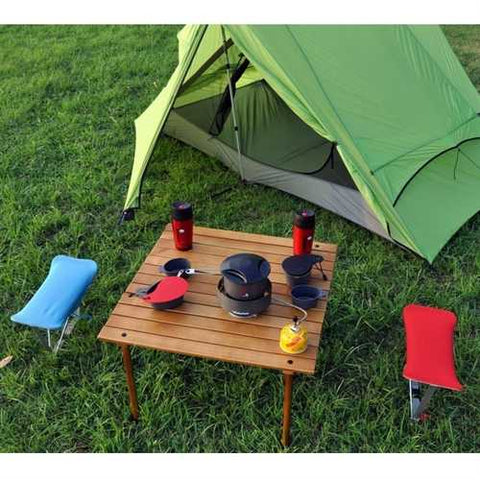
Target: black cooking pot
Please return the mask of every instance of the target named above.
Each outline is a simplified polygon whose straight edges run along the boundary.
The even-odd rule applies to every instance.
[[[230,298],[241,300],[252,300],[263,297],[269,285],[268,276],[270,272],[270,263],[262,257],[251,253],[241,253],[226,258],[222,263],[220,268],[224,281],[223,283],[225,292]]]

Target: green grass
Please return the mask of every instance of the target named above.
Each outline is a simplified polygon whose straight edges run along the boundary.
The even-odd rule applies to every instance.
[[[133,122],[165,84],[176,63],[176,27],[131,26],[0,27],[0,357],[12,354],[15,360],[0,372],[0,452],[88,451],[99,452],[281,452],[278,441],[281,411],[281,376],[275,372],[143,350],[133,350],[142,420],[136,424],[129,421],[124,375],[118,350],[95,339],[116,301],[162,230],[169,203],[178,198],[193,199],[235,182],[237,177],[218,162],[170,139],[161,140],[144,186],[143,207],[136,220],[119,228],[116,223],[124,200],[133,156],[134,137]],[[478,301],[480,297],[480,220],[477,216],[465,226],[439,255],[433,266],[327,211],[317,208],[319,238],[339,244],[340,254],[315,377],[300,376],[294,386],[293,443],[289,451],[322,452],[473,452],[480,448]],[[407,302],[421,302],[455,310],[459,316],[456,349],[459,378],[468,386],[464,393],[441,392],[433,399],[431,421],[417,426],[409,421],[406,383],[401,375],[404,358],[404,337],[400,311]],[[53,256],[60,253],[95,258],[101,271],[85,303],[94,320],[80,323],[57,357],[45,350],[36,331],[14,326],[8,317],[22,307],[43,280]],[[227,193],[219,203],[207,200],[196,207],[196,221],[201,225],[288,236],[293,210],[308,204],[281,192],[258,186],[244,186]],[[446,33],[473,81],[480,87],[480,27],[447,27]]]

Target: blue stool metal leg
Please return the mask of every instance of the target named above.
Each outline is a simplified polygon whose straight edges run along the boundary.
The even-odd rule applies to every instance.
[[[76,324],[79,319],[91,319],[91,315],[82,315],[80,311],[80,307],[78,307],[72,315],[65,331],[66,336],[70,335],[73,331]]]
[[[57,353],[62,343],[66,328],[69,323],[70,316],[66,321],[62,329],[59,339],[56,344],[52,351],[55,353]]]
[[[70,317],[66,321],[63,327],[58,341],[53,350],[54,353],[57,353],[62,344],[65,335],[71,334],[74,326],[77,320],[81,318],[91,318],[87,316],[82,317],[79,306]]]

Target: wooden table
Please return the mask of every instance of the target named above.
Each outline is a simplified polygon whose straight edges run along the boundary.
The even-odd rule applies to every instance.
[[[173,310],[159,311],[154,309],[140,298],[129,295],[138,289],[152,284],[161,277],[158,267],[173,257],[184,257],[190,260],[193,267],[217,269],[224,257],[241,252],[251,252],[261,255],[270,262],[273,294],[290,302],[289,291],[281,265],[284,258],[292,254],[292,239],[207,228],[195,226],[193,249],[187,252],[180,252],[174,249],[171,226],[168,225],[117,304],[98,336],[100,340],[119,345],[122,351],[127,380],[132,418],[138,419],[139,413],[129,347],[134,346],[199,357],[279,370],[283,372],[284,384],[282,444],[289,445],[290,416],[293,376],[298,373],[314,374],[327,300],[321,300],[316,309],[310,309],[306,324],[309,334],[309,344],[305,353],[294,355],[285,354],[279,347],[280,329],[297,313],[291,307],[272,305],[261,315],[254,319],[235,319],[221,308],[215,292],[219,277],[208,275],[194,275],[189,280],[190,285],[183,304]],[[325,258],[323,266],[329,280],[323,282],[318,271],[312,271],[311,284],[329,290],[335,262],[337,247],[332,244],[315,243],[313,253],[320,254]]]

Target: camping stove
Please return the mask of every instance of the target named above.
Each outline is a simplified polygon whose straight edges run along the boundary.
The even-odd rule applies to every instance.
[[[237,299],[230,296],[225,292],[224,284],[224,280],[222,277],[217,286],[217,296],[223,309],[227,311],[232,317],[242,319],[250,319],[254,318],[268,308],[271,302],[271,282],[267,280],[266,288],[262,296],[252,299]]]
[[[240,319],[249,319],[256,318],[257,316],[257,314],[256,314],[245,312],[229,311],[231,312],[228,312],[232,317]]]

